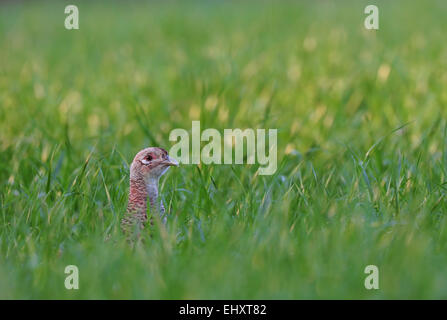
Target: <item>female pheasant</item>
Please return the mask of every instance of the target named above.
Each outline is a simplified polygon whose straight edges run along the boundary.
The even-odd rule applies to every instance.
[[[127,211],[124,217],[121,221],[121,227],[124,233],[128,235],[136,231],[138,233],[144,226],[147,220],[147,200],[149,200],[151,213],[158,213],[164,222],[166,222],[165,211],[162,201],[158,196],[158,190],[159,178],[168,170],[170,166],[178,166],[178,162],[174,159],[170,158],[168,154],[164,149],[156,147],[149,147],[137,153],[130,167],[130,187]]]

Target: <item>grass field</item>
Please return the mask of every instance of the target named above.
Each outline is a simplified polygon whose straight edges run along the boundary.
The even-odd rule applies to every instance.
[[[152,299],[215,298],[316,299],[447,298],[447,120],[447,43],[445,38],[447,6],[446,1],[374,1],[380,10],[380,31],[367,31],[363,26],[366,1],[235,2],[102,2],[72,1],[80,10],[80,30],[64,30],[64,2],[8,2],[0,4],[0,298],[14,299],[129,298]],[[162,194],[171,215],[166,228],[157,223],[146,233],[146,244],[133,249],[127,245],[118,225],[127,203],[129,164],[137,151],[147,146],[172,147],[168,133],[175,128],[191,128],[191,120],[200,120],[202,128],[278,128],[278,171],[272,176],[256,176],[257,165],[184,165],[170,170],[161,181]],[[380,290],[366,290],[364,268],[372,263],[380,269]],[[80,290],[65,290],[65,265],[79,267]]]

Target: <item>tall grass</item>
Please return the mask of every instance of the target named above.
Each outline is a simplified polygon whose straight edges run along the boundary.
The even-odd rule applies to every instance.
[[[84,2],[77,2],[80,12],[80,31],[64,30],[64,2],[3,3],[0,7],[0,298],[141,298],[145,299],[196,298],[361,298],[447,298],[446,144],[447,60],[445,2],[378,1],[380,12],[380,31],[366,31],[363,26],[365,1],[277,2]],[[133,249],[126,244],[118,225],[126,206],[129,164],[137,150],[154,145],[170,149],[169,132],[175,128],[191,128],[191,120],[200,120],[202,128],[278,128],[278,171],[272,176],[256,175],[257,165],[185,165],[170,170],[161,183],[162,194],[170,215],[166,228],[157,221],[145,234],[146,243]],[[364,268],[372,263],[380,269],[380,290],[366,290]],[[80,290],[66,290],[64,268],[73,264],[79,267]]]

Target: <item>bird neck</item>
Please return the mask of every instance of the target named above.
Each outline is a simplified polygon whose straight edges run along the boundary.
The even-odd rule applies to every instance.
[[[158,201],[158,188],[159,180],[154,178],[153,178],[146,181],[146,185],[147,197],[149,200],[151,207],[151,209],[155,209]]]
[[[136,178],[130,178],[130,186],[128,207],[128,211],[132,211],[140,213],[146,213],[147,209],[147,201],[148,199],[152,210],[157,210],[158,190],[158,179],[154,178],[147,179],[143,179],[141,176]]]

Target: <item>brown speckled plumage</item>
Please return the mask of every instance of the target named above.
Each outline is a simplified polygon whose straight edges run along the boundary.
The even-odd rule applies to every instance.
[[[159,213],[164,223],[166,221],[165,210],[158,193],[158,188],[159,178],[168,170],[170,166],[177,166],[178,164],[175,160],[169,157],[167,152],[163,149],[155,147],[151,147],[142,150],[136,155],[131,165],[130,172],[130,180],[129,197],[127,211],[121,222],[121,228],[126,235],[136,234],[137,236],[148,220],[147,215],[147,202],[149,199],[151,214]]]

